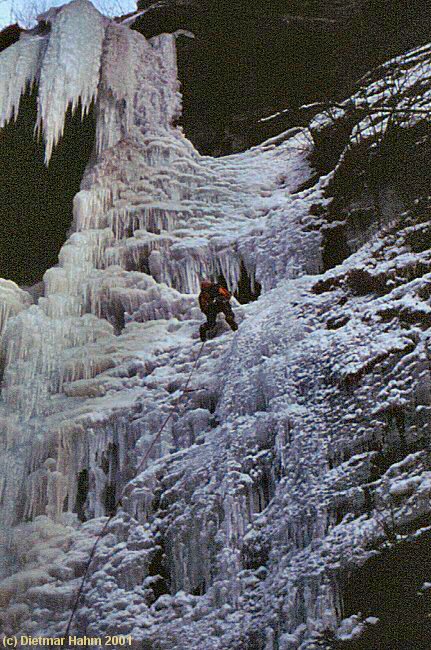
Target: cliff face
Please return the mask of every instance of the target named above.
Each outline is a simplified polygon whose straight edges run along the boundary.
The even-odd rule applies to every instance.
[[[387,0],[352,0],[343,2],[315,0],[249,0],[245,2],[229,2],[225,0],[166,0],[159,2],[145,0],[137,4],[144,13],[133,23],[133,27],[148,37],[166,31],[187,30],[195,35],[194,39],[178,39],[178,64],[185,109],[182,120],[185,132],[201,153],[217,155],[241,151],[292,126],[306,125],[309,117],[298,109],[301,105],[324,99],[340,99],[350,94],[351,84],[371,69],[393,57],[431,40],[431,10],[427,0],[394,0],[388,8]],[[272,121],[260,122],[261,118],[284,110],[288,110]]]
[[[182,650],[200,645],[207,650],[276,650],[324,648],[428,648],[430,636],[427,597],[430,576],[429,523],[431,485],[430,434],[430,237],[427,175],[410,169],[419,152],[428,160],[430,47],[417,48],[365,77],[349,100],[318,111],[307,128],[294,128],[247,151],[219,159],[200,155],[176,125],[181,108],[174,36],[166,34],[150,38],[103,18],[86,0],[77,0],[45,17],[51,31],[26,35],[3,52],[0,113],[4,125],[16,111],[27,82],[35,81],[39,100],[37,120],[45,138],[47,158],[63,129],[67,105],[95,106],[95,147],[74,202],[72,233],[60,251],[59,264],[46,272],[39,301],[7,279],[0,281],[2,350],[1,544],[3,549],[0,589],[2,633],[62,636],[95,540],[111,515],[97,547],[71,629],[76,635],[131,634],[133,648]],[[196,295],[201,277],[220,278],[239,299],[233,305],[241,327],[234,335],[221,320],[216,335],[201,349]],[[149,448],[168,415],[172,415],[146,460]],[[81,38],[80,57],[69,56]]]

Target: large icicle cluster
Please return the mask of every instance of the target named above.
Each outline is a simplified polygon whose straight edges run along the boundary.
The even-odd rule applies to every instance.
[[[87,112],[91,104],[96,99],[100,73],[102,46],[108,21],[98,12],[88,0],[74,0],[66,6],[48,12],[44,18],[53,25],[48,36],[27,36],[2,53],[0,80],[0,126],[3,127],[12,117],[17,115],[21,95],[36,82],[39,86],[37,128],[43,132],[46,149],[45,160],[49,162],[54,147],[62,135],[67,111],[70,107],[73,113],[80,103],[83,115]]]
[[[3,128],[12,118],[17,116],[22,94],[37,81],[40,68],[40,60],[46,48],[47,42],[46,38],[39,37],[26,38],[11,46],[4,51],[2,55],[2,64],[0,70],[0,127]]]
[[[70,106],[73,113],[80,102],[82,114],[85,114],[96,97],[99,80],[101,62],[102,46],[105,34],[106,21],[88,0],[75,0],[60,9],[52,20],[52,26],[46,51],[40,68],[37,127],[43,130],[46,149],[46,162],[49,162],[54,147],[62,135],[67,111]]]
[[[43,296],[34,305],[30,295],[5,279],[0,281],[2,372],[0,482],[0,574],[1,632],[61,637],[95,538],[124,489],[123,503],[100,542],[73,625],[74,635],[131,634],[136,647],[184,650],[200,645],[207,650],[313,650],[330,635],[337,643],[380,628],[376,613],[344,599],[347,577],[389,545],[409,543],[427,532],[421,528],[430,512],[431,468],[427,446],[430,406],[429,297],[428,202],[418,202],[340,264],[321,275],[321,242],[334,225],[323,219],[331,201],[325,196],[332,174],[312,186],[307,131],[296,128],[244,153],[218,159],[200,156],[174,124],[181,105],[176,71],[175,36],[165,34],[149,40],[100,16],[86,0],[77,0],[44,16],[53,25],[48,37],[30,36],[5,51],[0,96],[4,123],[18,110],[19,98],[27,83],[38,82],[40,116],[49,155],[62,130],[67,106],[95,102],[97,133],[95,152],[74,202],[73,233],[60,251],[59,264],[45,272]],[[256,303],[234,307],[240,327],[235,336],[221,320],[217,337],[207,342],[183,403],[180,398],[200,348],[198,333],[201,317],[196,298],[200,278],[222,275],[232,292],[245,282],[259,282],[264,293]],[[170,420],[144,468],[136,471],[167,414]],[[9,86],[13,66],[20,71],[18,85]],[[84,38],[78,59],[69,49]],[[426,583],[426,567],[417,572]]]

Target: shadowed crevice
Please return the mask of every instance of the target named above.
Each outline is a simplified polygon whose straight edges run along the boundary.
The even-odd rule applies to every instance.
[[[21,285],[31,285],[40,281],[45,271],[57,263],[59,250],[65,241],[72,222],[73,197],[79,190],[82,177],[92,151],[95,139],[95,125],[92,111],[82,122],[80,105],[72,118],[70,110],[67,115],[64,136],[55,149],[48,168],[44,163],[44,144],[33,136],[36,117],[37,89],[23,97],[17,120],[10,123],[0,132],[0,277],[12,280]]]

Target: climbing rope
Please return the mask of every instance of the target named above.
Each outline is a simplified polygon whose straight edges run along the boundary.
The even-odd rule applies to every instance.
[[[84,572],[67,625],[64,635],[66,642],[69,636],[70,629],[80,601],[86,581],[90,567],[99,543],[105,532],[110,522],[116,514],[117,508],[121,505],[127,485],[126,484],[114,505],[111,513],[98,534],[94,543],[91,549],[89,557],[85,567]],[[170,412],[165,418],[146,451],[136,470],[136,476],[141,471],[157,441],[159,440],[166,426],[170,420],[177,411],[182,399],[186,394],[188,397],[184,405],[185,408],[190,397],[188,389],[191,379],[196,369],[204,347],[205,342],[203,342],[199,350],[186,382],[177,403],[177,407]],[[69,648],[68,643],[64,648]]]

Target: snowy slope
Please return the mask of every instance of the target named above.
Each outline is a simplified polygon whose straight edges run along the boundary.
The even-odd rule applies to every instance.
[[[60,251],[59,265],[45,272],[45,294],[35,306],[30,296],[6,280],[0,284],[3,382],[0,410],[3,439],[0,460],[2,544],[6,551],[0,590],[2,632],[62,636],[94,540],[121,494],[122,504],[99,544],[72,627],[73,634],[131,634],[135,648],[182,650],[199,645],[207,650],[284,650],[322,647],[324,633],[347,639],[379,629],[380,622],[356,609],[346,611],[345,578],[386,547],[425,535],[430,508],[431,470],[428,448],[431,375],[429,360],[429,266],[427,201],[418,202],[337,266],[321,275],[322,220],[315,216],[331,202],[325,194],[331,175],[298,192],[314,173],[307,161],[311,146],[306,130],[293,130],[244,153],[217,159],[200,156],[174,123],[180,109],[174,37],[166,34],[149,40],[101,17],[86,0],[74,0],[67,8],[51,13],[52,29],[41,47],[39,37],[13,45],[2,54],[7,72],[0,80],[4,120],[10,119],[20,100],[7,85],[17,60],[27,61],[19,88],[35,79],[39,84],[40,112],[49,156],[61,131],[67,104],[97,102],[97,143],[74,204],[73,233]],[[202,319],[195,300],[200,278],[222,274],[233,292],[245,274],[263,287],[258,302],[234,307],[241,328],[233,335],[221,321],[218,336],[205,344],[185,401],[180,397],[201,348],[197,333]],[[73,45],[76,31],[95,34],[87,60],[74,61],[66,80],[60,59]],[[144,468],[139,465],[167,414],[174,413]],[[55,111],[43,109],[51,92]]]

